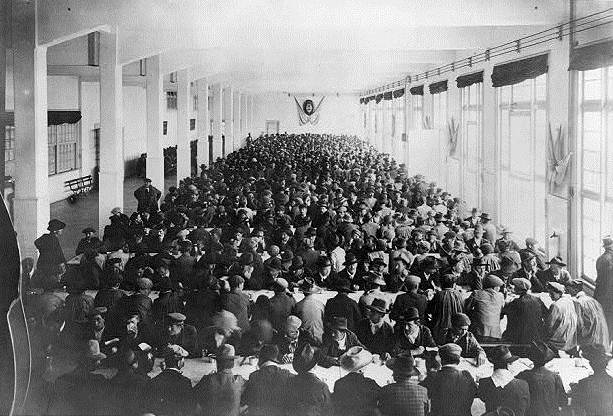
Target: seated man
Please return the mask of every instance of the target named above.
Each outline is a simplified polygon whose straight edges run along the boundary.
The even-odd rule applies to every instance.
[[[161,329],[156,338],[156,344],[158,352],[162,352],[168,345],[178,345],[187,351],[190,356],[200,356],[201,354],[198,348],[198,338],[196,329],[191,325],[185,325],[185,315],[176,312],[167,314],[166,325]]]
[[[475,337],[468,329],[471,323],[470,319],[466,314],[460,313],[455,313],[451,319],[452,327],[446,330],[444,336],[444,343],[453,343],[460,346],[462,349],[462,357],[467,358],[475,358],[477,361],[477,365],[479,366],[485,363],[487,359],[485,352],[478,342]]]
[[[395,326],[393,354],[395,356],[402,354],[411,354],[413,357],[421,355],[425,352],[425,347],[437,347],[429,329],[425,326],[420,324],[420,317],[417,309],[413,307],[409,307],[404,316],[399,316]]]
[[[364,347],[358,339],[356,335],[347,328],[347,319],[343,317],[338,317],[334,316],[328,324],[328,328],[324,333],[322,346],[320,354],[319,365],[328,368],[335,365],[339,365],[338,358],[350,348],[356,346]]]
[[[368,350],[372,353],[380,354],[385,359],[389,358],[394,344],[394,331],[390,324],[383,319],[388,312],[386,300],[379,298],[375,298],[367,308],[367,312],[368,318],[361,320],[356,329],[356,334],[360,342],[362,342]]]
[[[311,341],[308,334],[301,331],[302,320],[296,316],[290,315],[287,319],[282,332],[277,332],[273,339],[273,343],[278,347],[279,353],[279,359],[282,364],[289,364],[293,361],[294,353],[298,349],[299,345],[307,341]]]

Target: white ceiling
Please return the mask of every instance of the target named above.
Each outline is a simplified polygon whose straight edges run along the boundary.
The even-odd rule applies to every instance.
[[[315,0],[308,1],[230,0],[38,0],[38,37],[40,43],[51,45],[96,29],[116,29],[119,34],[120,61],[125,64],[156,54],[162,54],[163,67],[167,72],[190,67],[195,77],[208,76],[211,80],[229,83],[240,89],[250,92],[272,91],[352,93],[447,63],[472,51],[482,49],[532,33],[565,20],[569,9],[568,0]]]

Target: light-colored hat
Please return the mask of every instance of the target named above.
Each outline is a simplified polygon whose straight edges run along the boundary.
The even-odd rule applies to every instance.
[[[511,281],[514,286],[516,290],[526,291],[530,290],[532,285],[530,281],[528,279],[522,278],[515,278]]]
[[[339,359],[339,363],[341,368],[348,372],[353,372],[357,371],[371,363],[373,358],[372,354],[364,348],[359,346],[354,346],[346,351]]]
[[[235,330],[239,329],[236,316],[232,313],[226,310],[222,310],[215,315],[214,315],[212,320],[213,322],[213,326],[220,329]]]
[[[296,316],[294,315],[289,315],[286,321],[286,327],[287,331],[296,331],[300,328],[302,324],[302,320]]]

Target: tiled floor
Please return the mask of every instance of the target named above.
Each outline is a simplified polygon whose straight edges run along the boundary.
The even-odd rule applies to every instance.
[[[69,258],[73,256],[77,245],[82,236],[81,230],[88,226],[96,227],[98,219],[98,192],[92,192],[86,196],[77,200],[74,204],[66,200],[61,201],[51,204],[51,218],[56,218],[64,221],[67,225],[60,239],[66,257]],[[126,178],[124,182],[124,212],[129,215],[136,210],[137,202],[133,195],[134,191],[142,184],[142,178],[133,177],[131,178]],[[170,186],[176,185],[176,176],[165,178],[165,187],[164,192],[166,192]]]

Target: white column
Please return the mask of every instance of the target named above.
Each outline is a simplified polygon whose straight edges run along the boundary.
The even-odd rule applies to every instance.
[[[224,128],[225,142],[225,146],[223,150],[223,155],[224,157],[232,151],[233,147],[234,140],[233,113],[233,86],[229,86],[223,89],[223,117],[225,124]]]
[[[35,2],[20,2],[13,3],[14,89],[14,103],[16,162],[15,178],[14,223],[22,257],[36,257],[36,250],[33,244],[35,239],[46,231],[50,215],[48,187],[48,149],[47,126],[47,66],[46,47],[37,46],[35,18]]]
[[[232,151],[239,149],[242,145],[242,141],[243,139],[241,129],[241,95],[239,91],[235,91],[233,95],[233,128],[234,126],[233,135],[233,144]]]
[[[209,95],[208,88],[208,83],[206,79],[201,79],[197,81],[198,108],[197,113],[197,131],[198,135],[197,150],[197,158],[198,170],[202,164],[209,165],[209,118],[208,99]]]
[[[118,32],[100,32],[100,139],[99,205],[99,230],[101,235],[104,227],[109,221],[110,211],[115,207],[123,208],[123,187],[124,175],[122,105],[122,67],[118,59]]]
[[[161,190],[164,190],[164,163],[161,136],[162,138],[162,130],[163,116],[162,112],[164,103],[163,76],[160,70],[160,55],[147,58],[146,73],[147,126],[147,147],[146,176],[152,180],[153,186]]]
[[[241,94],[240,120],[241,132],[241,144],[244,144],[244,140],[246,137],[248,132],[247,123],[247,106],[248,96],[245,94]]]
[[[177,71],[177,179],[177,187],[179,182],[187,177],[191,176],[191,157],[189,131],[189,106],[191,98],[189,74],[187,69]]]
[[[222,123],[223,114],[222,111],[222,88],[221,84],[215,84],[212,88],[211,92],[213,96],[212,105],[213,133],[212,131],[213,141],[213,160],[215,161],[222,156]]]

